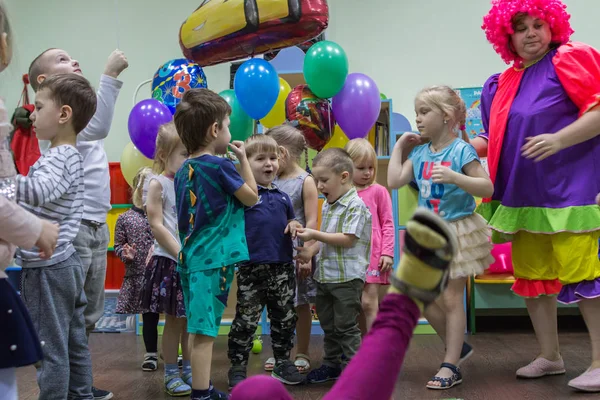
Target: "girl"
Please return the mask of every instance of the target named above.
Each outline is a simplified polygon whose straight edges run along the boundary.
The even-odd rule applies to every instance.
[[[490,254],[491,246],[489,239],[491,233],[485,220],[475,212],[475,201],[473,196],[490,197],[493,192],[493,186],[489,177],[484,170],[473,147],[456,136],[457,127],[464,131],[466,112],[465,104],[453,90],[446,86],[434,86],[422,90],[416,97],[415,106],[417,127],[422,136],[405,132],[394,147],[388,170],[388,184],[390,188],[399,188],[415,180],[419,188],[419,205],[431,209],[447,221],[457,234],[459,245],[458,252],[451,265],[449,287],[442,297],[425,311],[425,316],[446,344],[446,355],[439,371],[426,385],[431,389],[448,389],[462,382],[462,375],[458,367],[472,352],[470,346],[463,344],[466,319],[463,302],[465,286],[467,277],[483,272],[493,260]],[[403,156],[411,150],[407,159],[403,164]],[[430,143],[423,144],[426,139]]]
[[[114,249],[116,254],[125,264],[126,269],[124,280],[117,299],[116,312],[120,314],[139,314],[143,312],[140,301],[144,280],[145,262],[154,240],[150,225],[143,209],[142,195],[145,181],[151,172],[151,168],[141,168],[133,179],[134,192],[132,197],[133,207],[118,217],[115,230]],[[142,367],[143,371],[155,371],[157,367],[157,350],[158,332],[157,328],[159,319],[159,313],[148,312],[142,314],[143,322],[143,335],[146,351]]]
[[[24,210],[14,202],[16,173],[8,139],[11,129],[6,108],[2,99],[0,99],[0,226],[0,296],[0,353],[0,386],[2,399],[13,400],[18,398],[17,389],[16,368],[38,363],[43,357],[42,348],[34,326],[25,307],[18,294],[9,282],[4,271],[13,259],[15,245],[28,249],[37,246],[47,258],[51,256],[57,243],[59,230],[57,226],[47,221],[41,220]],[[11,33],[4,4],[0,0],[0,73],[8,66],[12,58]]]
[[[267,134],[275,139],[279,146],[280,154],[278,176],[273,183],[290,196],[297,220],[304,226],[313,229],[317,229],[318,209],[318,196],[316,184],[311,175],[298,164],[302,153],[308,158],[305,139],[300,131],[290,125],[280,125],[269,130]],[[297,263],[298,280],[295,305],[298,318],[296,327],[297,339],[297,352],[295,358],[295,364],[300,373],[307,373],[310,369],[309,347],[312,323],[312,317],[310,306],[316,299],[316,287],[312,278],[313,262],[306,264]],[[275,362],[275,358],[269,358],[265,364],[265,370],[269,371],[273,369]]]
[[[173,177],[188,155],[178,135],[173,122],[161,126],[157,137],[153,173],[147,185],[147,197],[144,203],[152,232],[155,238],[152,256],[146,268],[144,285],[142,295],[142,307],[146,312],[166,314],[166,318],[162,342],[162,351],[165,363],[165,391],[172,396],[185,396],[191,394],[191,379],[192,375],[188,349],[187,323],[180,277],[177,271],[177,258],[181,247],[178,235],[175,196]],[[182,377],[180,377],[177,361],[179,343],[184,356]]]
[[[369,209],[372,215],[371,260],[367,273],[362,299],[362,311],[359,321],[363,337],[371,327],[376,317],[379,306],[379,298],[384,295],[390,282],[389,275],[393,265],[394,243],[394,224],[393,220],[391,198],[387,189],[381,185],[375,183],[377,172],[377,157],[374,149],[366,139],[353,139],[346,144],[345,149],[353,160],[354,166],[353,180],[359,195]]]

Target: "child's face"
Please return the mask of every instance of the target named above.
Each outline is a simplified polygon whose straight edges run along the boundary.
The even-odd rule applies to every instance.
[[[166,164],[166,172],[170,174],[175,174],[179,169],[188,156],[188,154],[183,143],[179,142],[178,144],[169,157]]]
[[[349,188],[348,184],[350,180],[349,172],[345,171],[341,173],[336,173],[329,168],[323,167],[313,167],[312,172],[314,177],[317,181],[317,189],[325,196],[327,201],[331,204],[338,200],[343,195],[347,192]]]
[[[35,100],[35,107],[34,111],[30,116],[30,118],[33,123],[37,138],[41,140],[50,140],[54,139],[58,132],[62,120],[66,117],[64,108],[68,106],[59,107],[51,97],[51,92],[47,89],[42,89],[36,93]]]
[[[269,187],[275,178],[279,167],[278,158],[278,154],[275,152],[261,152],[251,156],[249,159],[250,166],[254,177],[258,185]]]
[[[371,184],[375,170],[372,160],[357,160],[354,164],[353,181],[356,186],[363,187]]]
[[[440,137],[444,130],[444,120],[445,116],[437,109],[433,109],[427,104],[418,98],[415,102],[416,121],[417,127],[423,138],[435,138]]]
[[[43,72],[42,76],[46,77],[58,74],[70,73],[74,73],[82,75],[82,72],[78,60],[72,59],[66,51],[59,49],[50,49],[43,56]]]
[[[231,134],[229,130],[230,120],[229,116],[225,116],[227,117],[222,121],[220,129],[217,124],[216,131],[216,137],[215,150],[216,154],[226,154],[227,152],[228,146],[231,140]]]

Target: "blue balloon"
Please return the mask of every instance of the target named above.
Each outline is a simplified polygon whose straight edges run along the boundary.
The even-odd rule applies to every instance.
[[[152,98],[159,101],[167,106],[173,115],[177,105],[181,100],[185,91],[195,88],[207,88],[207,82],[206,77],[202,69],[198,64],[186,59],[176,59],[167,62],[158,69],[154,76],[152,84]]]
[[[267,115],[275,104],[280,91],[279,82],[279,78],[273,66],[268,62],[263,59],[253,58],[243,63],[236,72],[234,79],[234,90],[237,98],[242,108],[252,119],[259,120]]]

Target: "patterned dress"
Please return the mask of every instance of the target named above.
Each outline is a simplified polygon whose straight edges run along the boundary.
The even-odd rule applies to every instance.
[[[119,293],[117,301],[116,312],[122,314],[137,314],[142,312],[140,299],[144,280],[145,262],[149,251],[154,241],[150,226],[146,216],[143,210],[134,206],[129,210],[119,216],[116,224],[115,233],[114,247],[116,255],[124,262],[126,267],[124,280]],[[123,255],[123,248],[125,244],[135,247],[135,255],[132,261],[126,259]]]

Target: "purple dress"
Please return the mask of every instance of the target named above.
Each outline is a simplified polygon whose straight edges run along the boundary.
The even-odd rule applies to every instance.
[[[564,72],[567,68],[561,65],[563,54],[568,53],[569,67],[575,66],[570,55],[582,48],[589,52],[589,46],[568,44],[569,48],[562,53],[557,49],[552,50],[541,60],[524,71],[519,87],[510,109],[499,160],[492,202],[482,204],[479,210],[489,222],[495,232],[494,239],[498,242],[511,240],[511,235],[519,231],[548,234],[563,232],[583,233],[600,230],[600,209],[595,203],[595,197],[600,191],[600,136],[563,150],[540,162],[523,157],[520,152],[526,137],[556,132],[576,121],[586,108],[574,102],[575,79]],[[481,108],[484,127],[489,130],[490,112],[498,87],[499,73],[489,78],[482,91]],[[558,299],[565,302],[577,301],[574,292],[578,282],[564,286]],[[591,68],[586,71],[587,65],[582,65],[579,74],[592,75],[600,82],[600,67],[595,59],[590,61]],[[596,297],[600,295],[600,280],[587,281],[589,293],[582,297]],[[594,95],[588,104],[593,107]],[[487,139],[488,133],[480,135]],[[600,91],[595,96],[600,100]],[[568,94],[565,83],[570,87]]]

